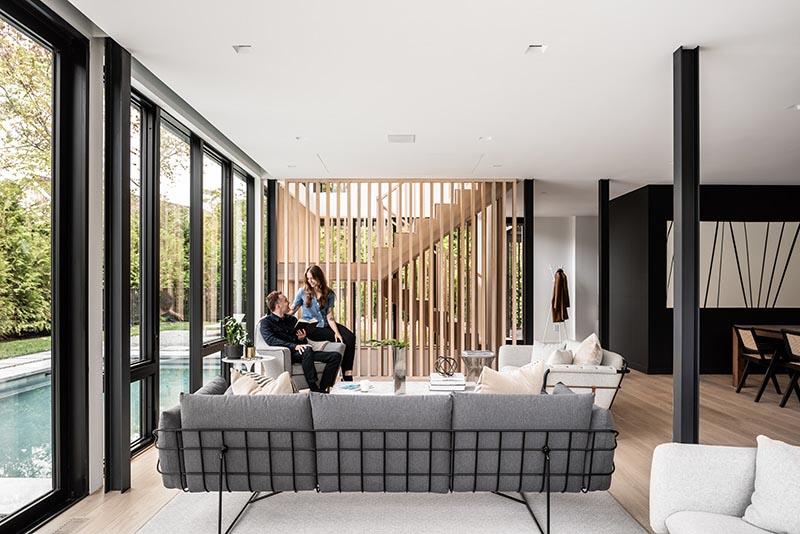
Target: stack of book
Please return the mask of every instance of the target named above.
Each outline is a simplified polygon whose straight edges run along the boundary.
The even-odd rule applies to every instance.
[[[464,391],[466,388],[466,381],[463,373],[456,373],[451,376],[444,375],[439,373],[431,373],[429,389],[432,391]]]

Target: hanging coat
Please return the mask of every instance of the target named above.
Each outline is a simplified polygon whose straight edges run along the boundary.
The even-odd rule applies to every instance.
[[[553,294],[551,303],[552,319],[552,323],[560,323],[566,321],[569,317],[567,310],[570,306],[568,290],[568,284],[566,275],[562,269],[558,269],[555,274]]]

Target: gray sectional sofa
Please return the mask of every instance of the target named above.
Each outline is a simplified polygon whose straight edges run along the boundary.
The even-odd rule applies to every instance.
[[[190,491],[251,491],[249,504],[283,491],[360,492],[457,492],[492,491],[527,505],[525,492],[571,492],[605,490],[610,487],[616,436],[610,412],[595,405],[591,394],[531,395],[494,395],[459,393],[448,396],[358,396],[307,394],[264,396],[224,395],[227,385],[220,377],[193,395],[181,395],[180,405],[162,412],[158,433],[159,469],[165,486]],[[511,497],[503,492],[519,493],[521,498]]]

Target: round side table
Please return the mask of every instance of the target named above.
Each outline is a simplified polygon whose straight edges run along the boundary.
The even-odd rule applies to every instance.
[[[252,372],[256,363],[261,363],[275,359],[275,356],[257,356],[251,359],[239,358],[235,359],[225,358],[221,358],[222,366],[222,375],[226,381],[230,382],[230,370],[233,365],[242,364],[248,372]]]
[[[492,361],[495,357],[495,354],[491,351],[464,351],[461,356],[465,370],[465,380],[468,382],[476,382],[480,375],[484,366],[490,366]]]

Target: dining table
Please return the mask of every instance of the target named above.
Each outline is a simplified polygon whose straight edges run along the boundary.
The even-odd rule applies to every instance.
[[[792,330],[796,331],[800,330],[800,325],[736,325],[743,328],[755,329],[755,334],[760,337],[776,339],[783,339],[782,330]],[[735,388],[738,384],[745,365],[745,360],[741,354],[741,347],[736,332],[735,328],[732,328],[733,343],[732,344],[732,383]]]

